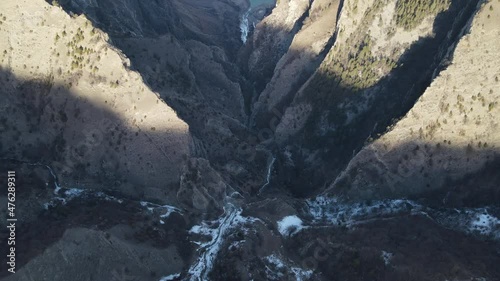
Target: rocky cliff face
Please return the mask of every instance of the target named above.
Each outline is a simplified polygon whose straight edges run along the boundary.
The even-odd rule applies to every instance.
[[[301,25],[299,30],[295,33],[291,30],[287,32],[279,25],[284,21],[292,21],[297,17],[293,14],[303,10],[293,7],[297,3],[293,1],[289,3],[289,10],[284,14],[288,15],[286,20],[278,18],[275,23],[265,21],[258,27],[257,32],[262,33],[269,37],[269,42],[264,41],[253,53],[251,59],[257,57],[261,58],[262,62],[256,61],[249,61],[249,67],[253,67],[253,71],[264,75],[265,71],[255,69],[257,65],[262,67],[269,63],[269,68],[274,67],[272,77],[258,97],[253,106],[251,120],[259,126],[263,126],[272,117],[268,114],[274,110],[283,111],[291,102],[294,95],[317,68],[328,50],[333,43],[339,9],[340,1],[313,1],[307,12],[302,12],[302,22],[295,22],[296,27]],[[262,53],[262,48],[267,44],[272,44],[274,40],[279,40],[279,44],[285,44],[286,39],[273,35],[272,28],[278,31],[293,37],[286,51],[276,63],[271,60],[264,61],[268,57],[268,52]],[[275,44],[267,47],[275,50],[282,49]],[[257,37],[253,40],[263,40]],[[276,10],[276,14],[282,15]],[[267,29],[271,29],[270,33]]]
[[[0,273],[7,280],[453,280],[496,280],[500,275],[498,242],[500,238],[498,111],[500,69],[498,57],[500,4],[496,1],[439,0],[435,1],[281,0],[251,31],[245,44],[240,29],[242,17],[257,22],[272,5],[260,1],[226,0],[141,1],[133,0],[68,0],[60,1],[24,0],[0,2],[0,89],[0,171],[17,170],[19,191],[17,204],[19,220],[17,274]],[[7,196],[0,192],[0,214],[7,217]]]
[[[500,70],[498,56],[491,54],[491,46],[500,44],[498,22],[498,12],[493,7],[498,4],[493,2],[491,11],[488,5],[483,6],[477,16],[467,26],[464,32],[469,33],[462,37],[451,58],[452,63],[437,76],[409,112],[380,138],[364,148],[351,160],[349,165],[333,186],[333,190],[341,190],[344,185],[348,189],[347,193],[354,198],[398,197],[411,195],[416,196],[438,190],[444,194],[443,201],[456,196],[478,197],[476,193],[485,193],[493,195],[486,202],[493,204],[498,198],[498,188],[486,189],[469,187],[473,190],[457,190],[457,181],[471,177],[480,170],[488,168],[499,156],[498,148],[500,138],[498,126],[498,106],[500,95],[498,88]]]
[[[193,139],[192,151],[194,156],[206,158],[219,170],[224,171],[223,175],[227,181],[240,185],[246,179],[254,179],[239,191],[246,193],[256,189],[264,180],[265,166],[268,156],[266,151],[258,149],[252,139],[253,132],[246,126],[248,98],[252,92],[252,85],[241,73],[235,62],[237,50],[241,46],[239,24],[240,16],[249,6],[245,1],[166,1],[150,5],[145,5],[139,1],[102,0],[86,4],[79,1],[67,1],[60,4],[67,12],[78,14],[83,13],[98,27],[109,34],[111,43],[121,50],[130,60],[132,69],[138,71],[152,90],[159,93],[160,97],[173,107],[182,119],[189,123]]]
[[[405,5],[402,1],[384,1],[370,2],[346,1],[341,4],[342,9],[337,23],[332,25],[323,42],[331,40],[330,47],[318,67],[314,68],[314,61],[288,70],[294,73],[288,75],[302,78],[273,90],[275,80],[270,82],[260,96],[261,102],[257,102],[254,118],[258,127],[268,123],[273,110],[278,110],[283,117],[272,129],[280,151],[282,163],[288,163],[279,171],[282,184],[304,195],[301,187],[305,184],[319,188],[341,171],[354,154],[363,147],[367,139],[381,133],[398,118],[407,112],[438,71],[458,36],[476,9],[477,2],[463,1],[443,2],[431,7],[424,5],[416,8],[415,12],[426,13],[426,16],[406,14],[401,18],[399,14]],[[307,48],[297,48],[296,52],[304,56],[316,53]],[[282,64],[276,64],[276,77],[282,74]],[[332,10],[326,14],[338,13],[334,6],[330,6]],[[309,67],[313,67],[314,73],[310,75]],[[301,27],[308,29],[307,24]],[[319,47],[317,54],[322,53]],[[313,18],[315,13],[311,10]]]

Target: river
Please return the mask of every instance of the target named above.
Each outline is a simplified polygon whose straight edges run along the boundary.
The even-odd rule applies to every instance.
[[[251,8],[253,8],[263,4],[274,4],[275,2],[275,0],[249,0]]]

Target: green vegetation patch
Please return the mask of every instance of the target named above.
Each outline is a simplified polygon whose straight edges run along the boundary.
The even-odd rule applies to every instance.
[[[427,17],[432,15],[433,16],[447,9],[450,4],[450,0],[398,0],[396,4],[396,9],[395,13],[394,18],[396,22],[397,26],[402,27],[406,30],[410,30],[416,27]]]

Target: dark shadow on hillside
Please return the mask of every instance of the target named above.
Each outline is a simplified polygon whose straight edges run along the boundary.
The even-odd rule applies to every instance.
[[[233,26],[233,22],[238,22],[238,12],[241,7],[229,1],[219,1],[220,7],[215,6],[211,1],[193,0],[182,0],[145,2],[137,0],[128,1],[126,4],[117,0],[99,0],[92,3],[76,0],[59,0],[59,5],[69,14],[84,14],[96,26],[108,33],[113,40],[123,38],[157,38],[166,34],[171,34],[182,40],[198,40],[206,44],[224,46],[231,51],[229,47],[242,46],[238,36],[227,36],[227,34],[235,34],[239,31],[237,26]],[[50,5],[54,2],[46,0]]]
[[[179,187],[179,179],[184,162],[189,155],[189,136],[186,128],[178,131],[166,123],[165,129],[133,126],[109,103],[96,103],[87,96],[75,93],[68,86],[55,83],[52,76],[31,80],[24,80],[5,70],[0,70],[0,98],[2,106],[0,113],[0,171],[4,176],[9,171],[16,171],[17,184],[15,213],[18,219],[17,242],[17,270],[61,238],[66,229],[83,227],[105,231],[117,225],[130,227],[130,243],[148,243],[164,249],[173,243],[181,243],[180,252],[187,265],[191,255],[191,246],[185,239],[187,232],[185,220],[176,215],[168,218],[163,226],[151,216],[144,215],[144,207],[139,204],[140,200],[177,204],[176,194]],[[66,204],[59,203],[54,206],[44,205],[63,195],[67,190],[76,188],[88,192],[90,197],[73,199]],[[106,199],[109,194],[122,199],[123,203]],[[0,234],[2,240],[8,236],[6,227],[2,227]],[[0,194],[1,198],[6,198],[7,188],[3,188]],[[7,179],[2,175],[2,184],[7,187]],[[0,208],[6,217],[6,203]],[[8,271],[1,271],[1,277],[7,276]],[[62,187],[56,195],[56,184]]]
[[[305,128],[282,146],[290,145],[295,157],[295,166],[288,169],[285,164],[286,160],[282,155],[280,161],[284,166],[278,173],[279,180],[275,185],[284,186],[298,196],[307,196],[315,193],[329,184],[345,167],[350,160],[366,143],[369,138],[376,138],[398,119],[408,112],[432,81],[435,70],[441,70],[447,66],[443,63],[447,58],[448,51],[453,54],[454,45],[474,12],[478,1],[453,1],[449,10],[441,13],[436,17],[433,28],[434,37],[422,38],[411,46],[401,57],[393,70],[374,85],[366,89],[359,89],[354,85],[348,85],[337,77],[321,73],[316,74],[300,98],[296,98],[295,103],[304,101],[313,105],[312,114],[308,118]],[[371,93],[371,98],[365,111],[360,112],[357,105],[364,103],[366,99],[359,95],[362,91]],[[320,154],[318,165],[307,166],[305,159],[313,152]],[[276,108],[283,113],[291,101],[286,100]],[[348,110],[358,116],[348,124]],[[321,126],[334,128],[319,134]],[[340,104],[345,104],[343,111],[337,108]]]
[[[304,22],[309,16],[309,7],[305,12],[298,17],[292,28],[288,32],[283,35],[283,29],[276,26],[272,26],[268,24],[259,26],[261,29],[258,35],[254,36],[254,32],[250,34],[246,44],[240,49],[238,58],[240,67],[245,75],[252,83],[255,92],[249,98],[249,107],[251,107],[251,103],[256,101],[261,93],[274,75],[275,67],[278,62],[289,50],[295,35],[300,31],[304,24]],[[255,69],[252,73],[248,70],[249,66],[251,53],[257,49],[261,52],[266,54],[266,56],[260,56],[254,64]]]
[[[236,149],[256,135],[245,126],[246,117],[244,97],[252,96],[252,85],[242,75],[234,62],[237,51],[241,46],[239,24],[240,7],[228,1],[203,1],[199,0],[179,1],[161,1],[153,3],[135,1],[125,9],[119,0],[100,0],[98,8],[78,6],[76,1],[66,1],[60,4],[67,13],[84,14],[98,27],[110,35],[110,42],[131,60],[131,69],[137,71],[152,90],[159,93],[162,99],[166,101],[189,126],[195,141],[194,155],[209,159],[214,168],[219,170],[226,169],[228,165],[242,166],[250,175],[246,178],[257,177],[251,189],[256,189],[263,180],[267,151],[254,151],[252,160],[245,155],[233,154]],[[232,175],[226,179],[236,185],[242,181],[238,177]]]
[[[485,241],[442,226],[424,216],[401,215],[389,219],[369,221],[358,225],[354,228],[332,227],[319,228],[302,231],[284,243],[286,254],[302,264],[306,264],[320,272],[324,278],[319,280],[337,281],[356,280],[399,281],[403,280],[414,281],[425,281],[438,280],[444,277],[451,280],[479,280],[483,278],[494,279],[500,274],[500,270],[497,265],[500,260],[498,253],[498,243],[491,241]],[[295,280],[292,278],[284,280]]]
[[[99,27],[111,35],[112,42],[130,58],[133,69],[138,71],[153,90],[159,92],[162,98],[190,125],[190,129],[199,141],[201,149],[197,151],[198,155],[208,158],[217,169],[225,169],[228,162],[234,161],[249,170],[244,180],[231,175],[231,182],[238,185],[257,179],[249,194],[255,192],[255,187],[263,183],[270,157],[262,149],[272,149],[278,157],[273,173],[272,186],[290,190],[294,196],[306,196],[316,193],[338,175],[357,151],[363,147],[369,137],[375,138],[397,119],[405,115],[432,81],[434,70],[443,68],[448,49],[457,40],[462,29],[470,18],[478,1],[453,1],[449,10],[438,15],[433,26],[434,37],[423,38],[413,44],[399,60],[396,67],[385,77],[365,91],[371,91],[373,98],[368,104],[366,112],[357,112],[358,118],[346,125],[347,115],[345,111],[335,110],[336,106],[344,102],[353,105],[365,102],[357,95],[360,91],[355,86],[341,83],[338,77],[319,73],[311,82],[300,101],[305,99],[313,105],[313,114],[309,117],[305,128],[282,146],[269,144],[269,138],[259,137],[263,130],[275,129],[272,125],[267,126],[276,116],[263,114],[257,127],[248,130],[234,109],[240,110],[240,104],[235,102],[235,93],[217,78],[207,66],[205,58],[199,60],[183,59],[175,60],[171,58],[191,57],[190,53],[199,53],[198,45],[195,41],[222,46],[227,54],[238,48],[240,44],[221,44],[216,41],[204,41],[203,32],[189,32],[186,28],[187,15],[178,8],[164,2],[157,10],[164,14],[176,14],[164,27],[148,23],[157,15],[145,20],[145,28],[153,33],[151,38],[140,36],[127,15],[132,11],[119,10],[113,1],[108,0],[109,10],[104,9],[97,15],[97,10],[83,9],[68,2],[62,4],[67,12],[84,13]],[[241,76],[235,64],[215,56],[210,61],[216,61],[229,81],[239,84],[247,104],[254,92],[253,85]],[[218,126],[207,126],[207,120],[216,120],[228,128],[232,135],[228,137],[217,130]],[[276,106],[275,110],[282,115],[288,106],[293,103],[293,93]],[[286,157],[279,152],[285,145],[291,148],[294,165],[288,167]],[[317,163],[310,164],[305,161],[312,151],[318,153]],[[318,127],[326,121],[328,126],[336,129],[319,134]],[[220,33],[239,39],[239,30],[229,29],[233,31]],[[238,151],[241,146],[248,146],[251,157]],[[209,26],[212,22],[204,16],[199,23]],[[236,28],[239,19],[233,18],[227,24]],[[118,30],[111,20],[124,22]],[[300,28],[304,15],[293,30]],[[136,5],[137,12],[146,9],[140,5]],[[259,161],[255,164],[252,157],[256,155]],[[279,32],[277,28],[271,34]]]
[[[500,163],[500,148],[495,147],[460,145],[440,141],[418,140],[403,143],[389,149],[385,149],[381,146],[371,147],[356,156],[347,169],[323,195],[342,197],[352,201],[375,200],[406,198],[421,201],[425,206],[453,208],[475,208],[487,206],[500,206],[500,178],[497,174]]]
[[[439,206],[443,205],[447,207],[459,208],[464,207],[481,207],[485,205],[497,206],[500,207],[500,174],[497,172],[500,171],[500,150],[491,153],[496,154],[495,158],[491,160],[482,168],[475,172],[466,173],[458,180],[446,179],[443,185],[444,188],[424,193],[418,196],[424,199],[427,205],[432,206]]]

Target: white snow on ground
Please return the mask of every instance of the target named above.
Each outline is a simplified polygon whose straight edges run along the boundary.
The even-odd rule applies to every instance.
[[[497,218],[487,213],[484,213],[480,214],[476,214],[476,218],[471,223],[471,231],[478,231],[482,234],[484,235],[496,231],[498,232],[500,227],[500,220]]]
[[[284,262],[283,262],[277,255],[273,254],[264,258],[264,259],[275,267],[270,269],[266,264],[266,273],[267,277],[271,280],[280,279],[285,276],[285,272],[289,276],[293,274],[295,277],[293,280],[301,281],[310,279],[313,273],[313,270],[305,270],[301,268],[297,267],[289,266]]]
[[[468,208],[460,210],[456,209],[445,212],[441,211],[431,215],[439,223],[447,227],[463,231],[469,234],[473,234],[485,236],[495,239],[500,239],[500,221],[498,218],[491,214],[488,208]]]
[[[245,241],[246,240],[239,240],[241,241],[236,241],[232,242],[230,246],[228,247],[229,249],[234,248],[240,248],[241,246]]]
[[[152,212],[155,209],[149,205],[155,205],[157,204],[148,203],[150,202],[141,201],[140,204],[143,208],[144,207],[148,209],[148,211]]]
[[[162,213],[158,216],[162,219],[160,219],[160,225],[166,223],[162,220],[163,219],[168,217],[174,212],[181,213],[183,212],[180,209],[173,206],[167,205],[161,205],[149,202],[143,201],[141,201],[140,204],[141,206],[146,208],[149,212],[156,213]]]
[[[422,214],[426,215],[424,211],[424,207],[412,201],[403,199],[395,200],[374,201],[368,204],[360,203],[352,203],[350,204],[344,203],[335,198],[328,198],[320,196],[313,200],[308,200],[307,202],[311,214],[316,222],[328,222],[332,224],[351,226],[355,224],[371,220],[371,219],[403,213],[418,214]]]
[[[193,234],[197,234],[209,236],[211,237],[210,241],[206,242],[192,241],[201,247],[198,250],[200,255],[195,263],[188,269],[189,280],[194,281],[208,281],[208,274],[212,268],[226,236],[234,229],[238,227],[241,228],[250,223],[257,221],[257,218],[245,217],[241,216],[242,210],[241,208],[236,208],[233,204],[228,204],[224,209],[224,213],[217,221],[204,222],[200,225],[193,226],[189,232]]]
[[[382,250],[381,257],[384,261],[385,265],[387,266],[389,265],[392,258],[393,258],[393,254],[389,252],[383,251]]]
[[[103,192],[96,192],[98,193],[93,194],[99,198],[101,198],[108,201],[113,201],[117,202],[121,204],[123,203],[123,200],[121,199],[116,198],[116,197],[108,195]]]
[[[413,201],[404,199],[390,200],[372,201],[368,203],[345,203],[336,198],[328,198],[320,196],[312,200],[308,200],[309,212],[312,216],[314,225],[343,225],[348,227],[378,219],[389,218],[402,215],[417,215],[424,216],[443,226],[471,234],[477,234],[490,237],[496,239],[500,239],[500,220],[489,212],[489,208],[464,208],[460,210],[447,208],[435,209],[421,205]]]
[[[267,279],[272,280],[278,280],[282,279],[284,275],[283,271],[286,269],[285,265],[280,258],[273,254],[269,256],[265,257],[265,261],[266,261],[274,266],[274,268],[267,265],[265,265]]]
[[[290,271],[291,270],[294,273],[296,278],[295,280],[300,281],[308,280],[312,277],[313,271],[311,270],[305,270],[301,268],[295,267],[291,267]]]
[[[87,190],[78,188],[71,188],[67,189],[56,185],[57,193],[55,190],[54,193],[58,195],[60,190],[63,190],[62,194],[53,198],[53,199],[48,202],[43,204],[46,211],[50,207],[54,207],[60,204],[65,205],[72,200],[81,197],[86,198],[91,197],[95,197],[109,201],[113,201],[122,204],[124,200],[106,194],[103,192],[96,192],[91,190]]]
[[[265,257],[266,260],[277,267],[278,268],[285,268],[285,265],[280,258],[273,254],[274,255],[272,255]]]
[[[83,189],[73,188],[65,190],[64,195],[65,195],[67,200],[70,200],[77,197],[81,196],[84,191]]]
[[[282,220],[278,221],[278,229],[281,234],[281,235],[286,236],[294,235],[304,228],[303,223],[301,219],[295,215],[291,215],[293,216],[287,216],[282,219]]]
[[[180,277],[180,273],[176,273],[178,274],[172,274],[161,278],[159,281],[170,281],[175,279],[176,278]]]

